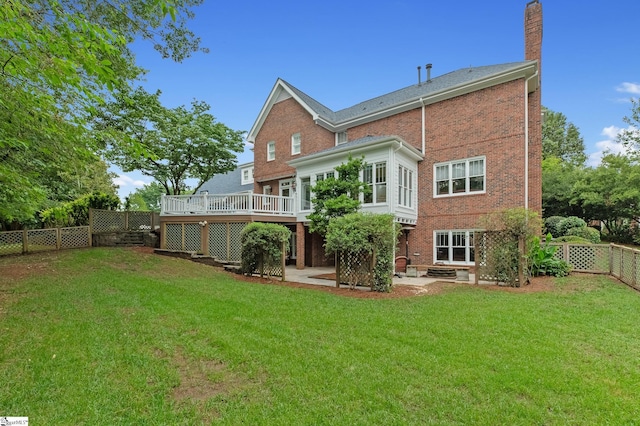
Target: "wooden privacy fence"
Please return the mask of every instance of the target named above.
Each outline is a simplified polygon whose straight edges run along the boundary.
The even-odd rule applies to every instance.
[[[0,232],[0,255],[22,254],[43,251],[77,248],[91,247],[91,235],[89,226],[80,226],[78,227],[52,228],[15,231]]]
[[[159,214],[154,212],[142,211],[119,211],[111,210],[89,209],[89,223],[93,234],[130,231],[149,231],[154,230],[156,225],[159,225]]]

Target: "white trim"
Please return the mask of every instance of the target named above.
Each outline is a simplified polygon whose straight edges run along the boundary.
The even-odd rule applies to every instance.
[[[275,141],[271,141],[267,142],[267,162],[272,161],[274,161],[276,158],[276,150]],[[272,146],[273,148],[273,155],[271,158],[271,151],[270,147]]]
[[[485,194],[487,187],[487,165],[486,156],[477,156],[468,158],[452,160],[447,162],[435,163],[433,166],[433,198],[439,198]],[[469,177],[469,162],[478,161],[483,160],[483,190],[479,191],[470,191]],[[453,179],[452,172],[452,165],[462,163],[465,162],[465,191],[453,193],[452,190],[452,183]],[[445,194],[438,194],[438,188],[437,167],[448,166],[449,168],[448,176],[449,184],[449,193]]]
[[[475,264],[475,261],[470,259],[471,250],[475,246],[470,245],[471,235],[478,231],[471,229],[454,229],[450,230],[433,230],[433,263],[441,262],[452,265],[471,265]],[[453,233],[465,233],[465,261],[453,261]],[[444,246],[438,246],[437,237],[438,233],[447,233],[448,243],[447,247],[448,251],[447,256],[449,260],[438,260],[438,247],[446,247]],[[454,246],[458,248],[463,246]],[[474,251],[474,259],[475,259],[475,249]]]
[[[291,155],[299,155],[301,152],[301,136],[300,132],[298,132],[291,135]],[[296,146],[295,141],[297,138],[297,151],[295,151],[294,147]]]

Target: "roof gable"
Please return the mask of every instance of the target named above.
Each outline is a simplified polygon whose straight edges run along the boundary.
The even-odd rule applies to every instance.
[[[253,143],[272,106],[279,101],[293,97],[313,118],[315,122],[331,131],[337,132],[345,130],[356,125],[386,117],[419,107],[420,105],[433,103],[520,78],[530,77],[537,72],[537,61],[523,61],[503,64],[465,68],[445,74],[419,84],[412,85],[335,112],[285,81],[279,78],[248,135],[247,139]],[[537,87],[537,83],[528,90],[533,92]]]

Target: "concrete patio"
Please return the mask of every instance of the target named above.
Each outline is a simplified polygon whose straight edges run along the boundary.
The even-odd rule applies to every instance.
[[[318,276],[335,273],[335,267],[310,267],[303,269],[298,269],[293,265],[286,267],[285,277],[286,281],[326,286],[331,287],[335,287],[335,281],[329,279],[319,278],[314,278]],[[469,281],[457,281],[454,279],[432,278],[424,277],[408,277],[403,272],[400,277],[395,276],[393,279],[393,285],[400,285],[425,286],[432,283],[445,281],[449,282],[470,283],[474,283],[475,278],[474,274],[469,274]],[[349,288],[345,285],[342,285],[343,288]]]

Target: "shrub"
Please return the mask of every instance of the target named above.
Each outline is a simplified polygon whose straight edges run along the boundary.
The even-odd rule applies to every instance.
[[[561,236],[561,234],[558,226],[561,221],[566,218],[562,216],[550,216],[544,220],[544,224],[546,229],[546,233],[551,233],[552,237],[557,237]]]
[[[560,221],[557,225],[558,231],[559,232],[558,236],[563,236],[567,235],[567,231],[572,228],[579,228],[587,226],[586,222],[582,219],[578,217],[574,216],[569,216]]]
[[[46,210],[41,213],[42,222],[46,226],[54,227],[75,226],[84,226],[89,225],[89,211],[91,208],[96,209],[113,210],[117,209],[120,203],[120,199],[114,195],[97,192],[85,195],[75,200]]]
[[[500,244],[494,244],[487,254],[490,273],[496,277],[498,282],[502,282],[511,286],[521,286],[518,281],[520,268],[526,268],[525,260],[526,254],[521,252],[519,248],[519,240],[523,240],[528,248],[534,243],[534,237],[539,234],[542,227],[542,222],[537,213],[523,208],[513,208],[493,212],[480,218],[478,227],[497,234],[501,240]]]
[[[568,243],[587,244],[591,244],[591,241],[588,240],[582,237],[576,236],[561,236],[563,237],[554,238],[553,242],[564,242]]]
[[[393,222],[393,216],[385,214],[354,213],[331,219],[327,230],[325,247],[328,254],[338,251],[344,251],[356,253],[364,251],[371,253],[375,251],[376,256],[373,271],[374,276],[372,290],[380,292],[387,292],[391,291],[394,258],[393,260],[393,252],[400,230],[398,224]]]
[[[571,228],[566,231],[566,236],[575,236],[583,238],[587,240],[592,243],[597,244],[601,242],[601,237],[599,231],[593,228],[584,226],[586,227],[579,227]]]
[[[554,257],[558,247],[549,245],[552,239],[551,233],[548,233],[545,239],[544,245],[540,244],[540,241],[538,237],[534,238],[528,254],[529,271],[531,276],[548,275],[559,277],[563,277],[569,274],[570,268],[569,264],[565,261]]]
[[[267,223],[255,222],[246,226],[241,234],[242,253],[241,251],[242,272],[246,274],[252,274],[262,266],[268,271],[274,266],[280,265],[283,244],[288,249],[288,245],[284,244],[289,240],[291,233],[289,229],[281,225]]]

